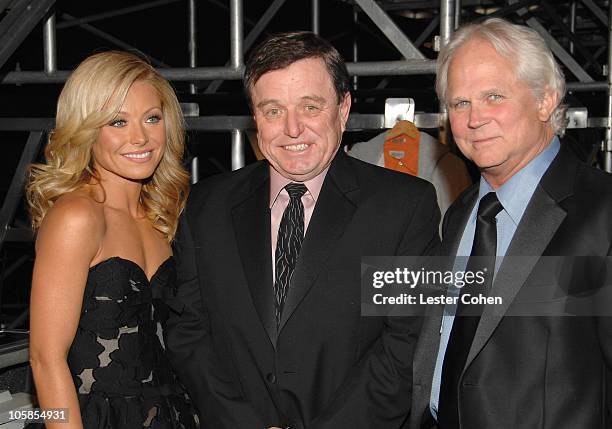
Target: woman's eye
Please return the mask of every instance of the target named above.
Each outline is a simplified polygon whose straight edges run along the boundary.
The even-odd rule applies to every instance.
[[[121,119],[117,119],[112,121],[109,123],[110,126],[120,128],[125,126],[127,122],[125,120]]]
[[[154,115],[150,117],[149,117],[146,122],[149,123],[159,123],[161,120],[162,119],[160,115]]]

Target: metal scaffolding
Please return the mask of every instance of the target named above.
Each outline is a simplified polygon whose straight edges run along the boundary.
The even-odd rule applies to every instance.
[[[549,1],[507,0],[441,0],[437,1],[393,0],[344,0],[354,17],[355,28],[364,28],[364,21],[371,22],[378,32],[376,36],[395,48],[398,59],[363,62],[358,61],[359,46],[356,38],[352,46],[353,61],[346,64],[356,86],[358,76],[376,76],[382,78],[376,89],[387,86],[390,76],[427,75],[435,74],[435,60],[427,57],[420,48],[438,31],[437,44],[442,46],[461,21],[470,20],[477,16],[492,15],[521,20],[541,34],[569,74],[568,90],[573,92],[608,91],[607,118],[586,118],[584,109],[572,110],[571,127],[605,127],[605,138],[601,144],[605,169],[612,171],[612,81],[609,71],[612,67],[611,42],[612,2],[608,2],[608,13],[603,12],[603,1],[587,0],[561,1],[552,6]],[[277,13],[287,2],[283,0],[273,0],[255,23],[244,15],[244,0],[229,0],[229,6],[216,0],[206,2],[228,11],[229,24],[229,58],[224,66],[197,66],[198,38],[196,12],[205,2],[193,0],[159,0],[83,17],[74,17],[62,12],[57,23],[53,0],[0,0],[0,66],[1,68],[39,21],[43,20],[44,69],[39,71],[8,71],[0,75],[0,85],[41,85],[64,82],[70,74],[70,70],[57,70],[56,31],[76,26],[123,49],[136,49],[129,44],[95,26],[98,21],[184,1],[187,5],[188,49],[187,67],[171,68],[158,59],[148,56],[165,77],[172,81],[189,82],[189,94],[213,94],[226,80],[241,80],[244,69],[244,53],[251,48]],[[21,194],[24,168],[36,158],[44,134],[54,125],[50,118],[0,118],[0,131],[15,130],[30,130],[30,135],[7,196],[0,212],[0,248],[6,239],[27,239],[30,235],[9,227]],[[231,133],[231,167],[236,170],[244,165],[246,146],[245,131],[253,128],[252,119],[246,116],[200,116],[186,118],[190,130],[223,131]],[[383,114],[351,114],[347,130],[383,129]],[[439,128],[442,139],[445,132],[445,113],[441,105],[438,112],[416,114],[416,125],[422,128]],[[430,20],[420,34],[409,37],[398,23],[397,14],[404,16],[423,17]],[[303,0],[309,2],[311,29],[326,36],[321,27],[321,18],[325,8],[320,0]],[[597,36],[581,34],[581,28],[598,28]],[[244,22],[249,23],[251,29],[245,37]],[[197,178],[197,159],[191,167]],[[605,63],[599,59],[604,52],[608,53]]]
[[[360,76],[381,77],[374,90],[383,91],[394,76],[435,75],[435,60],[427,57],[422,48],[435,36],[433,45],[442,46],[461,22],[471,20],[478,16],[501,16],[523,22],[538,31],[547,42],[568,74],[568,91],[575,93],[608,91],[607,117],[590,117],[585,107],[570,109],[570,128],[593,128],[606,129],[601,144],[603,166],[608,172],[612,170],[612,1],[594,0],[563,0],[553,3],[549,0],[335,0],[348,3],[353,25],[351,61],[347,64],[355,90]],[[182,2],[187,2],[187,67],[170,67],[158,58],[146,55],[168,80],[188,83],[188,95],[215,94],[225,81],[241,80],[244,69],[244,55],[255,43],[287,1],[273,0],[255,23],[244,14],[244,0],[230,0],[229,5],[218,0],[156,0],[101,13],[77,17],[62,12],[56,17],[54,0],[0,0],[0,69],[5,64],[38,23],[42,21],[43,69],[38,71],[5,70],[0,76],[0,85],[44,85],[62,83],[69,77],[70,70],[58,70],[56,32],[67,28],[76,27],[122,49],[143,51],[94,25],[98,21]],[[26,167],[36,159],[54,122],[52,118],[14,118],[0,118],[0,131],[29,131],[28,137],[0,211],[0,250],[6,241],[32,241],[32,234],[25,224],[17,225],[14,218],[22,199]],[[198,60],[198,39],[206,36],[198,30],[197,11],[205,3],[227,11],[229,19],[229,50],[227,63],[217,66],[198,66]],[[192,131],[228,132],[231,136],[231,169],[237,169],[245,165],[246,131],[255,128],[251,117],[234,115],[198,116],[186,117],[187,128]],[[361,51],[356,31],[366,31],[371,38],[393,47],[397,55],[390,60],[359,62]],[[424,129],[437,129],[443,141],[447,133],[444,106],[440,105],[437,112],[415,114],[415,126]],[[347,131],[384,129],[385,115],[352,113],[347,124]],[[322,26],[325,2],[318,0],[301,0],[309,3],[311,31],[328,37]],[[419,32],[409,37],[397,23],[400,15],[429,21]],[[20,256],[0,274],[0,288],[2,281],[29,258]],[[27,342],[19,345],[19,358],[11,357],[10,364],[27,361]],[[27,318],[27,310],[4,327],[11,329],[19,327]],[[199,170],[198,159],[191,160],[192,182],[197,181]],[[250,31],[244,36],[244,23],[250,24]],[[0,368],[8,361],[0,355]]]

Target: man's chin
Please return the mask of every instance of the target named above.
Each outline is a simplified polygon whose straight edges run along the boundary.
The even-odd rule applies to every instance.
[[[493,159],[489,158],[490,159],[485,159],[473,160],[473,161],[482,173],[488,172],[486,173],[495,173],[495,171],[503,167],[504,162],[497,159]]]
[[[312,173],[310,174],[284,174],[283,176],[293,181],[298,182],[305,182],[314,178],[318,174]]]
[[[304,182],[313,178],[317,176],[318,173],[317,170],[307,169],[284,169],[278,166],[272,165],[272,168],[282,176],[290,180],[298,182]]]

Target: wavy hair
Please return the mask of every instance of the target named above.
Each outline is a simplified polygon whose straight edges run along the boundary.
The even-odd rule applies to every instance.
[[[166,136],[165,150],[161,160],[153,175],[143,183],[140,201],[147,217],[155,229],[160,231],[169,243],[173,238],[177,228],[178,218],[184,207],[189,190],[189,177],[182,164],[184,152],[184,122],[179,104],[174,91],[168,82],[146,61],[131,53],[116,51],[109,51],[93,55],[84,60],[73,72],[63,88],[58,100],[55,129],[51,131],[44,153],[46,164],[30,164],[26,196],[29,205],[34,231],[39,228],[47,212],[61,195],[74,191],[87,184],[99,182],[99,178],[93,166],[92,147],[98,136],[100,128],[112,121],[120,111],[131,85],[137,81],[146,82],[156,89],[161,100]]]
[[[462,27],[454,33],[449,41],[442,49],[438,57],[437,66],[436,91],[440,100],[446,103],[448,75],[449,66],[455,54],[459,48],[469,41],[477,38],[489,42],[498,54],[514,63],[516,76],[528,86],[537,100],[542,100],[547,87],[557,94],[557,105],[550,117],[550,124],[555,134],[563,135],[567,124],[566,113],[567,105],[562,103],[566,90],[564,75],[544,39],[534,30],[522,25],[516,25],[499,18],[490,18],[481,22],[468,24]]]

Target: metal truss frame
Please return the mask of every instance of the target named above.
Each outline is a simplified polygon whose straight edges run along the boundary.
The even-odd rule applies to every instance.
[[[435,73],[435,61],[427,58],[418,48],[439,27],[438,43],[443,44],[459,24],[462,10],[490,5],[496,15],[522,17],[525,23],[540,33],[550,45],[556,56],[578,81],[567,84],[570,91],[608,91],[608,114],[606,118],[591,118],[587,121],[581,121],[581,126],[606,128],[606,138],[602,147],[605,154],[605,170],[612,171],[612,132],[610,128],[612,112],[612,83],[609,72],[607,81],[595,81],[586,68],[601,74],[602,67],[611,70],[610,42],[612,3],[607,15],[594,0],[576,0],[572,2],[572,13],[569,19],[559,16],[546,0],[507,0],[500,6],[501,0],[441,0],[437,1],[347,0],[354,5],[356,21],[358,12],[368,17],[382,34],[397,50],[402,59],[390,61],[358,62],[358,47],[355,41],[353,62],[347,64],[349,72],[355,79],[359,76],[379,76],[383,79],[378,87],[384,87],[388,81],[383,77]],[[66,80],[70,71],[56,69],[55,31],[76,25],[124,49],[136,48],[94,26],[96,21],[173,3],[181,0],[157,0],[108,12],[78,18],[63,14],[59,24],[49,12],[55,2],[51,0],[0,0],[0,11],[9,10],[0,21],[0,67],[43,16],[44,71],[13,71],[0,76],[0,84],[37,84],[60,83]],[[191,82],[190,91],[195,94],[197,81],[211,81],[206,88],[200,88],[205,93],[215,93],[224,80],[238,80],[242,78],[244,67],[244,51],[249,50],[286,0],[273,0],[257,22],[250,22],[252,29],[245,37],[244,26],[243,0],[229,0],[229,6],[217,0],[208,0],[210,4],[229,9],[230,58],[224,66],[200,67],[196,64],[197,43],[196,0],[187,0],[189,4],[188,12],[189,32],[189,68],[169,68],[162,61],[149,57],[168,80]],[[27,239],[27,235],[12,231],[9,226],[21,195],[26,165],[33,160],[40,148],[43,132],[52,128],[52,119],[40,118],[0,119],[0,130],[27,130],[31,131],[8,194],[0,211],[0,248],[6,238]],[[187,126],[193,130],[220,131],[231,132],[232,169],[244,166],[245,139],[244,131],[253,127],[251,118],[243,116],[187,117]],[[597,24],[605,26],[608,32],[608,54],[606,64],[600,64],[598,58],[603,52],[591,53],[576,34],[576,5],[589,13]],[[432,8],[438,10],[422,33],[413,41],[403,33],[390,15],[397,10],[413,10]],[[351,114],[347,130],[382,129],[384,121],[383,115]],[[569,42],[569,47],[565,46],[541,23],[533,12],[534,6],[543,9],[551,16],[555,26]],[[436,128],[444,124],[445,114],[441,105],[440,113],[416,114],[416,124],[422,128]],[[309,0],[311,4],[312,31],[319,33],[320,29],[320,0]],[[577,54],[586,59],[582,63],[573,56]]]
[[[344,0],[354,5],[354,19],[357,24],[360,11],[371,20],[380,32],[397,50],[402,59],[393,61],[359,62],[357,40],[353,45],[353,61],[346,64],[356,87],[358,76],[381,76],[378,88],[384,88],[389,81],[388,77],[435,73],[435,62],[426,58],[418,48],[439,28],[438,43],[443,45],[457,26],[466,8],[490,7],[493,14],[509,17],[517,15],[544,37],[559,60],[578,81],[568,83],[568,91],[608,91],[607,118],[587,118],[586,108],[572,111],[570,127],[606,128],[603,146],[605,170],[612,171],[612,36],[612,1],[607,14],[592,0],[575,0],[571,2],[569,19],[560,16],[547,0],[508,0],[500,7],[501,0],[431,0],[427,1],[373,0]],[[0,68],[43,17],[44,71],[12,71],[0,76],[0,84],[47,84],[64,82],[71,72],[57,69],[55,32],[64,28],[77,26],[123,49],[134,50],[139,49],[94,26],[96,21],[173,3],[182,0],[158,0],[84,17],[73,17],[64,13],[58,24],[52,10],[55,0],[0,0]],[[196,59],[197,43],[196,0],[188,0],[188,34],[189,68],[170,68],[160,60],[147,55],[168,80],[190,82],[190,93],[197,93],[199,81],[211,81],[201,92],[215,93],[224,80],[240,80],[244,70],[244,52],[249,50],[286,0],[273,0],[256,23],[248,21],[253,29],[244,37],[243,0],[229,0],[229,6],[218,0],[206,0],[211,4],[229,10],[230,45],[229,60],[224,66],[198,67]],[[0,250],[6,241],[30,241],[32,233],[24,228],[10,228],[23,195],[27,166],[35,160],[53,123],[52,118],[0,118],[0,131],[29,131],[29,135],[0,211]],[[245,131],[255,128],[249,116],[186,117],[188,130],[231,132],[231,161],[233,170],[242,167],[245,161]],[[598,59],[606,50],[602,46],[593,54],[577,35],[577,7],[589,13],[596,24],[607,28],[607,57],[603,65]],[[437,9],[430,22],[414,42],[406,36],[391,17],[392,12],[420,9]],[[382,129],[384,125],[384,114],[350,114],[347,131]],[[438,128],[444,136],[445,110],[441,105],[439,113],[416,114],[415,122],[418,128]],[[562,43],[541,23],[533,12],[534,6],[545,10],[566,43]],[[317,35],[320,31],[320,0],[310,0],[312,29]],[[3,280],[28,258],[20,257],[1,274]],[[588,71],[602,76],[602,68],[608,72],[606,81],[596,81]],[[27,316],[27,310],[10,324],[9,328],[17,327]],[[24,352],[16,363],[28,361]],[[582,62],[574,58],[577,54],[584,58]]]

